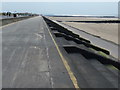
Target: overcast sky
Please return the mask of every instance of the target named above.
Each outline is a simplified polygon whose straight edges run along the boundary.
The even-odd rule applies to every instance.
[[[3,2],[119,2],[119,0],[0,0]]]
[[[28,12],[42,14],[58,14],[62,15],[60,14],[75,15],[113,15],[117,16],[118,12],[118,3],[116,2],[5,2],[3,3],[2,4],[2,11],[21,12]]]

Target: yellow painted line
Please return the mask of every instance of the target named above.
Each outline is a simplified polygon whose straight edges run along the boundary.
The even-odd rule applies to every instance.
[[[9,24],[7,24],[3,26],[0,27],[1,28],[2,28],[15,24],[19,22],[20,22],[24,21],[22,20],[14,22],[13,22]]]
[[[0,29],[11,25],[15,24],[19,22],[22,22],[23,20],[27,20],[25,19],[18,21],[10,23],[11,24],[7,24],[5,25],[0,27]],[[27,18],[30,19],[35,18],[33,17],[31,18]]]
[[[59,54],[62,60],[64,65],[67,70],[71,80],[72,80],[74,87],[78,90],[79,89],[80,90],[80,88],[79,88],[77,80],[72,71],[67,61],[63,56],[58,46],[51,33],[49,29],[48,30],[48,31],[54,43]]]
[[[18,22],[20,21],[18,21],[16,22],[15,22],[8,24],[5,25],[0,27],[1,28],[3,28],[14,24]]]

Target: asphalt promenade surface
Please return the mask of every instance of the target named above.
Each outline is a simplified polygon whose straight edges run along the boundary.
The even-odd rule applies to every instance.
[[[113,70],[108,69],[105,65],[97,61],[99,60],[86,58],[84,54],[83,56],[82,52],[80,53],[72,52],[72,48],[68,48],[71,47],[68,45],[77,45],[75,42],[68,40],[63,37],[59,37],[55,36],[55,32],[56,33],[60,34],[60,32],[52,30],[46,21],[40,16],[36,17],[35,17],[20,21],[14,23],[9,25],[3,26],[2,31],[1,29],[0,33],[2,33],[2,88],[74,88],[78,86],[78,87],[83,88],[117,88],[118,86],[118,70],[115,69]],[[82,49],[87,48],[82,45],[80,46]]]
[[[67,72],[64,66],[53,42],[49,34],[45,24],[41,16],[37,17],[36,17],[25,20],[20,21],[14,24],[6,26],[2,28],[2,87],[5,88],[62,88],[72,88],[74,87],[72,81],[71,81]]]

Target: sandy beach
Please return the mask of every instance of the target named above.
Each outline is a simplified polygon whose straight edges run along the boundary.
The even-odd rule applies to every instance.
[[[117,20],[117,18],[100,18],[86,17],[49,17],[50,19],[55,20],[61,21],[61,23],[66,24],[79,29],[91,34],[98,36],[102,38],[113,42],[117,44],[118,44],[118,24],[116,23],[90,23],[76,22],[68,22],[71,21],[100,21],[113,20]]]

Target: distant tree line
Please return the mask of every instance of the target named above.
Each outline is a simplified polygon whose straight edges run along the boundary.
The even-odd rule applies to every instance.
[[[2,16],[6,16],[11,17],[11,16],[15,17],[22,16],[38,16],[38,14],[26,13],[16,13],[6,12],[2,12],[1,14]]]

